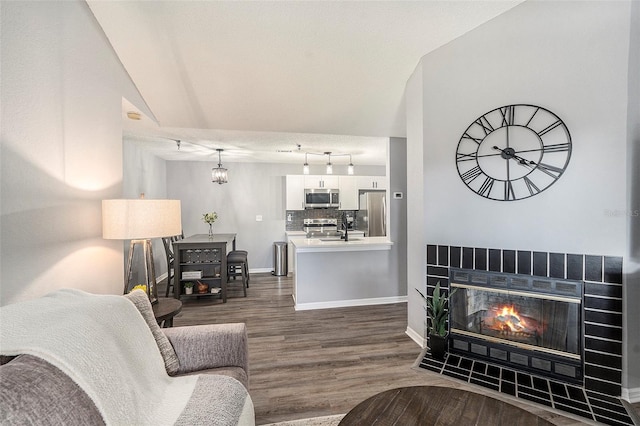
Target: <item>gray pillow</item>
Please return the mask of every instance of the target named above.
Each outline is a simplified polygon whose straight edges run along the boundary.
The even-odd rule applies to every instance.
[[[173,375],[177,373],[179,369],[179,362],[174,349],[170,342],[157,323],[152,308],[151,304],[146,293],[139,289],[126,294],[125,297],[133,303],[139,311],[145,320],[151,331],[162,355],[164,360],[166,370],[169,375]]]

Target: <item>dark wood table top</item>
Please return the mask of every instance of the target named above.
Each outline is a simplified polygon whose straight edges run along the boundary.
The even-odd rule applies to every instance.
[[[166,320],[170,320],[181,311],[182,307],[182,303],[180,300],[173,298],[158,298],[158,303],[154,303],[152,307],[156,321],[159,323]]]
[[[374,425],[378,426],[395,425],[411,426],[416,425],[488,425],[540,426],[553,424],[528,411],[497,399],[480,394],[459,389],[433,386],[416,386],[393,389],[374,395],[356,406],[342,419],[338,426],[349,426]]]

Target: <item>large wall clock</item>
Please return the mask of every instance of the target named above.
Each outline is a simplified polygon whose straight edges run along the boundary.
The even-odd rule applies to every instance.
[[[572,149],[571,136],[564,122],[553,112],[538,106],[522,104],[515,104],[494,109],[481,116],[471,123],[462,135],[458,143],[456,155],[456,163],[458,172],[465,185],[474,192],[485,198],[502,201],[513,201],[535,196],[551,186],[562,176],[568,166]]]

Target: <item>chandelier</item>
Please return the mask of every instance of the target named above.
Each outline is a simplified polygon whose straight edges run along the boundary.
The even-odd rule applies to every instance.
[[[219,158],[218,163],[218,167],[212,169],[212,182],[220,184],[227,183],[228,179],[227,169],[222,167],[221,160],[221,152],[225,150],[222,149],[216,149]]]

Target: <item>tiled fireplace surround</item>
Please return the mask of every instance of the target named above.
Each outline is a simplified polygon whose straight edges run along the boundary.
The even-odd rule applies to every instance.
[[[450,268],[456,268],[572,280],[584,281],[583,307],[584,335],[584,378],[582,386],[564,382],[518,370],[517,366],[509,367],[471,358],[464,355],[450,354],[444,362],[433,360],[428,353],[421,363],[421,367],[462,380],[604,423],[616,425],[633,425],[632,421],[618,398],[621,393],[622,341],[622,257],[479,248],[428,244],[427,249],[427,296],[431,296],[438,281],[441,287],[448,289],[449,285]]]

